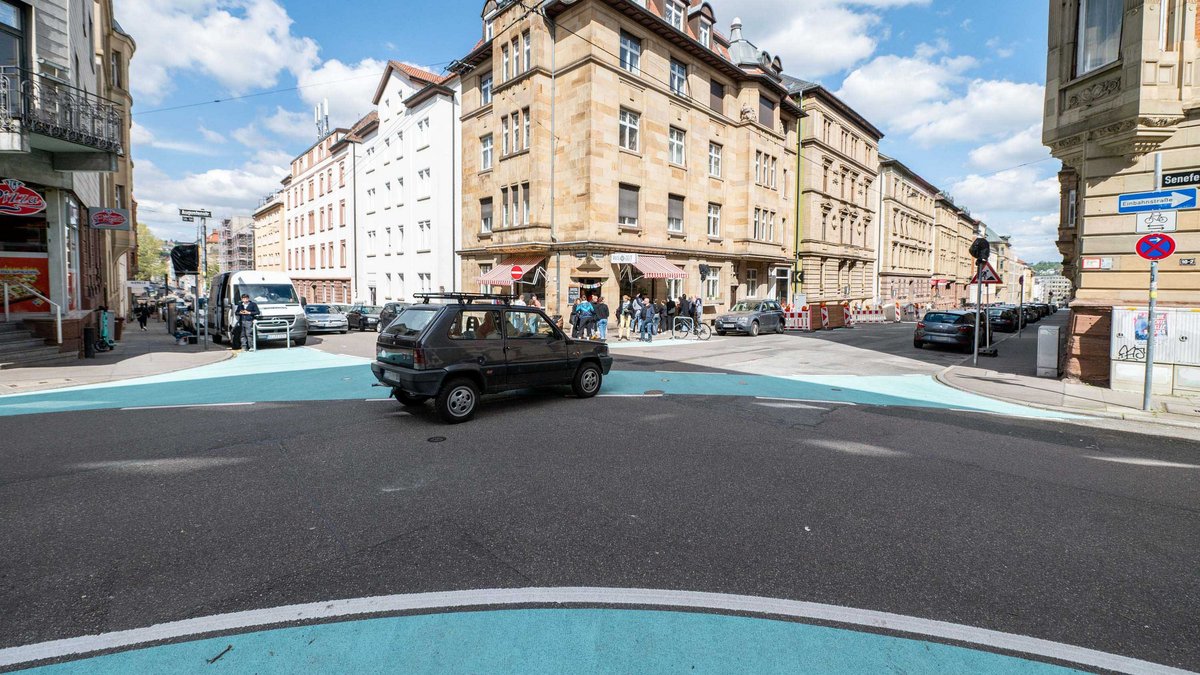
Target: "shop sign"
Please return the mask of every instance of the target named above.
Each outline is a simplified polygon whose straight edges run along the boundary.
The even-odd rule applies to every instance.
[[[41,212],[45,209],[46,203],[42,196],[19,180],[9,178],[0,180],[0,214],[6,215],[27,216]]]
[[[633,264],[637,262],[638,258],[638,253],[613,253],[611,259],[613,264]]]
[[[44,301],[32,292],[31,288],[47,298],[50,294],[49,281],[49,260],[45,254],[12,253],[0,253],[0,282],[9,282],[7,300],[11,312],[47,312],[51,309]],[[4,287],[0,285],[0,294],[4,294]]]
[[[110,230],[122,230],[126,231],[130,230],[130,219],[128,210],[124,209],[105,208],[90,211],[90,224],[93,229]]]

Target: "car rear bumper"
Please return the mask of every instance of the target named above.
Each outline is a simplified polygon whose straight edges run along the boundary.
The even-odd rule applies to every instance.
[[[435,396],[438,392],[445,375],[445,370],[419,371],[377,362],[371,364],[372,373],[381,384],[415,394],[429,396]]]
[[[924,343],[963,346],[968,346],[971,344],[970,337],[965,335],[935,334],[927,333],[914,338],[915,341]]]

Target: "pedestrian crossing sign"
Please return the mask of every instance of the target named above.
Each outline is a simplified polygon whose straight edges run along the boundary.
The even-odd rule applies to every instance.
[[[981,266],[981,271],[976,274],[970,281],[971,284],[981,283],[985,285],[998,285],[1002,284],[1002,280],[993,267],[989,262],[984,261]]]

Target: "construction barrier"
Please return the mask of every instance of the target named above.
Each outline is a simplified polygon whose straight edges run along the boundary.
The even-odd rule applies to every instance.
[[[853,323],[871,324],[878,323],[886,323],[885,311],[881,309],[866,309],[864,310],[859,310],[853,313]]]
[[[798,330],[807,331],[811,330],[811,317],[808,305],[802,307],[799,311],[789,311],[785,312],[785,330]]]

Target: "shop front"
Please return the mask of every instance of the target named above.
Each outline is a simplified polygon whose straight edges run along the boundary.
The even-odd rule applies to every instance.
[[[480,263],[479,267],[480,273],[478,279],[480,292],[513,295],[520,297],[526,304],[531,304],[535,296],[539,304],[545,306],[546,300],[546,256],[542,254],[528,254],[506,258],[497,263]]]

